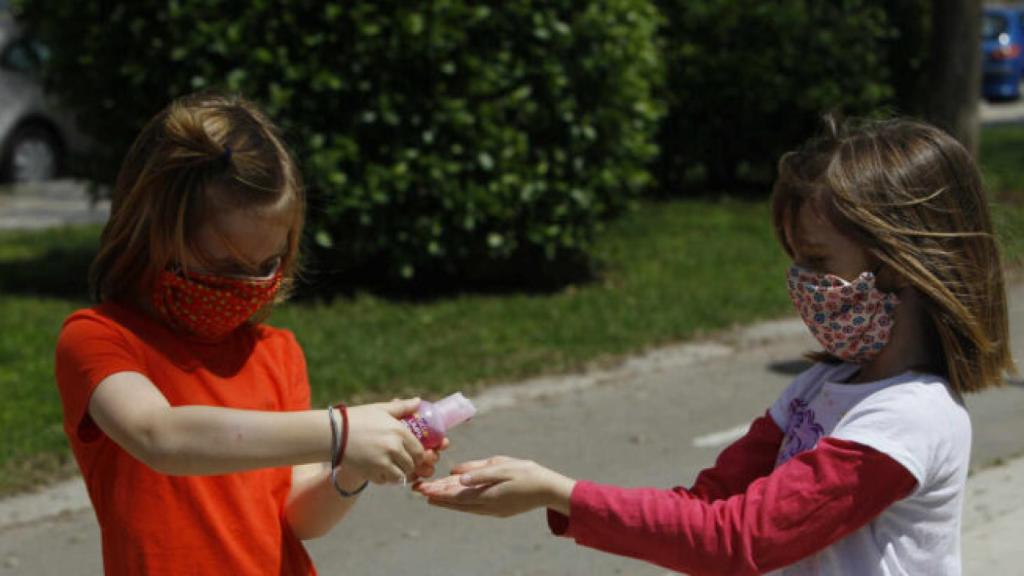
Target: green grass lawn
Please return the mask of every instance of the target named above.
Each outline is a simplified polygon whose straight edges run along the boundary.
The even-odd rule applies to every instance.
[[[421,303],[398,302],[367,294],[325,302],[287,304],[275,312],[270,322],[293,330],[306,351],[314,399],[319,404],[338,399],[353,401],[407,394],[435,397],[452,390],[472,391],[485,384],[547,373],[564,372],[733,325],[790,313],[784,286],[785,257],[771,234],[767,203],[723,200],[646,203],[612,224],[601,235],[594,251],[601,272],[599,281],[550,294],[467,295]],[[53,346],[63,318],[74,309],[85,305],[85,273],[98,239],[98,226],[39,232],[0,233],[0,431],[0,494],[21,490],[73,470],[61,428],[60,406],[52,375]],[[1008,150],[1024,150],[1024,128],[986,129],[983,140],[986,180],[995,191],[994,217],[1011,259],[1019,262],[1024,250],[1024,194],[1017,189],[1024,180],[1024,166]]]
[[[1024,254],[1024,220],[1021,215],[1024,202],[1024,127],[1017,125],[1002,125],[985,128],[982,132],[980,156],[985,185],[991,193],[992,201],[991,210],[994,222],[999,231],[1004,249],[1011,264],[1020,267]]]
[[[982,159],[982,167],[986,187],[991,191],[994,203],[1024,203],[1024,145],[1024,127],[1017,125],[1000,125],[985,128],[982,133],[980,155]]]

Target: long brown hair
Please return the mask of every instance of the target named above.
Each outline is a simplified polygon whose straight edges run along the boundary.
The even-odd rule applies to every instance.
[[[131,299],[147,287],[157,273],[174,263],[184,263],[186,250],[197,253],[196,231],[215,210],[287,206],[291,219],[287,253],[282,260],[283,280],[278,302],[287,297],[299,268],[299,249],[306,204],[300,174],[276,127],[254,104],[238,96],[206,92],[184,96],[172,102],[147,123],[131,147],[122,164],[113,193],[110,218],[102,232],[100,249],[90,268],[90,293],[95,301]]]
[[[773,225],[783,248],[792,256],[784,229],[805,201],[810,201],[835,226],[917,290],[924,298],[926,311],[942,355],[937,368],[958,392],[971,392],[1002,384],[1005,372],[1016,372],[1008,345],[1007,305],[1000,249],[993,232],[988,205],[978,169],[969,153],[952,137],[929,124],[903,119],[851,122],[841,125],[827,116],[825,133],[780,158],[772,202]]]

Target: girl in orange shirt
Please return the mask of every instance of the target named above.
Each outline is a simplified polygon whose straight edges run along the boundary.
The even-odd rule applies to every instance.
[[[425,449],[398,419],[415,412],[419,399],[312,410],[304,356],[291,332],[262,324],[273,304],[285,300],[295,276],[305,207],[300,176],[275,127],[254,105],[238,98],[203,93],[176,100],[149,122],[130,149],[117,178],[110,217],[91,271],[91,288],[96,306],[73,313],[64,324],[56,350],[56,376],[64,410],[64,425],[101,527],[105,570],[109,574],[316,574],[300,540],[323,535],[344,516],[368,481],[384,485],[432,475],[437,453]]]

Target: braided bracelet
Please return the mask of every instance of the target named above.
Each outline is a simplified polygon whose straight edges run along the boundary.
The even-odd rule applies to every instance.
[[[342,431],[340,443],[337,443],[337,451],[332,453],[331,481],[335,489],[342,497],[349,498],[362,492],[368,486],[368,480],[351,492],[341,488],[337,481],[337,473],[343,460],[344,454],[347,447],[349,432],[347,409],[343,403],[339,403],[336,407],[342,416]],[[333,408],[332,408],[331,416],[332,432],[337,431],[337,426],[334,421]]]

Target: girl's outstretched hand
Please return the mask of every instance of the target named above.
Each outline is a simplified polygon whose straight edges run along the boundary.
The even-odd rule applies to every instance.
[[[431,476],[438,457],[437,452],[425,450],[417,439],[399,419],[415,412],[421,400],[412,398],[358,406],[348,407],[349,429],[348,445],[341,466],[347,467],[358,476],[377,484],[400,483],[421,476]]]
[[[415,488],[427,497],[430,504],[440,507],[482,515],[507,517],[545,506],[568,516],[570,497],[575,481],[534,462],[501,456],[462,463],[453,468],[450,477],[419,483]]]

